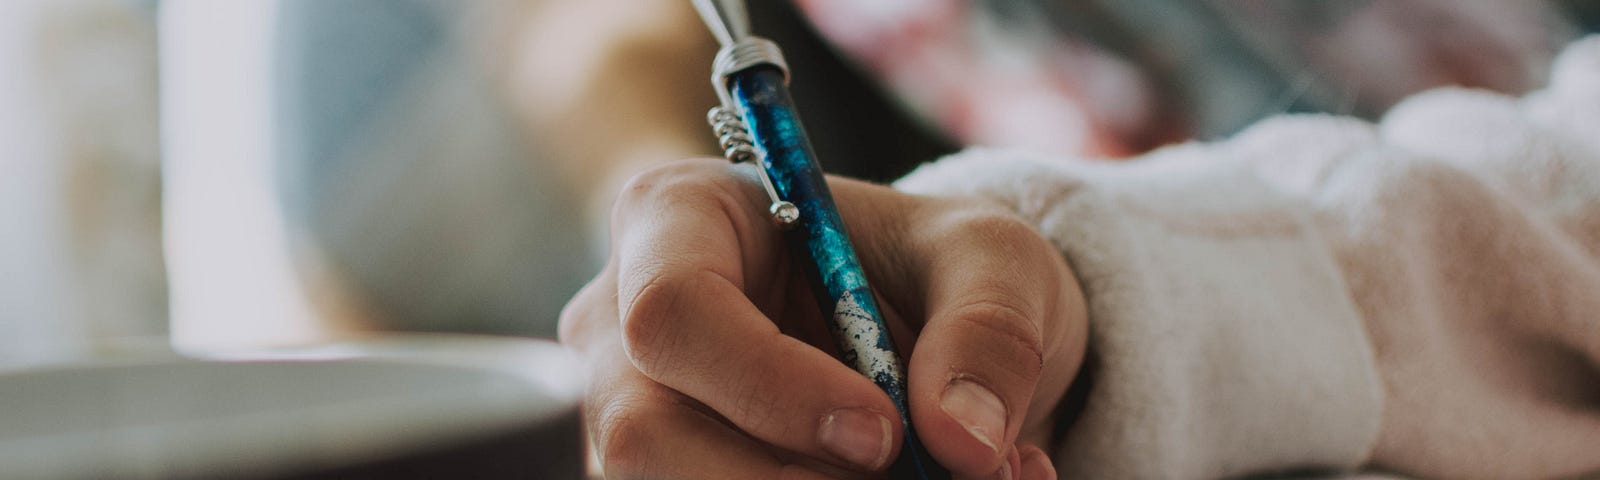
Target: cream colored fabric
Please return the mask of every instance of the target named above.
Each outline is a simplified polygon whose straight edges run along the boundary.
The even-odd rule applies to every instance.
[[[1331,116],[1287,116],[1268,120],[1225,142],[1174,146],[1126,163],[1066,161],[1011,151],[975,149],[922,168],[896,185],[909,192],[984,196],[1011,206],[1057,244],[1079,277],[1090,305],[1092,360],[1098,372],[1085,410],[1063,437],[1057,455],[1063,478],[1220,478],[1302,469],[1381,470],[1425,478],[1538,478],[1600,472],[1600,154],[1600,36],[1575,43],[1557,60],[1551,87],[1522,99],[1459,89],[1428,92],[1402,103],[1377,125]]]

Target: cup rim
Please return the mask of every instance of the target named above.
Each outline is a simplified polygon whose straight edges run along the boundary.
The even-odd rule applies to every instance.
[[[105,428],[0,438],[0,469],[30,478],[91,478],[111,475],[120,478],[170,478],[230,476],[269,476],[350,465],[498,436],[518,429],[535,428],[577,415],[584,384],[578,363],[562,346],[546,340],[454,334],[386,334],[298,347],[158,354],[88,361],[0,373],[0,384],[26,376],[36,381],[53,376],[111,380],[123,372],[175,371],[184,368],[201,368],[229,375],[265,364],[289,364],[300,369],[337,364],[338,372],[399,371],[414,365],[419,389],[392,397],[366,397],[314,405],[294,405],[262,414],[215,417],[155,424],[130,424],[108,421]],[[114,410],[124,406],[107,400],[90,403]]]

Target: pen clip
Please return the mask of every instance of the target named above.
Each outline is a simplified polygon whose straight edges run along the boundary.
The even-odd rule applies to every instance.
[[[751,162],[755,164],[762,185],[771,201],[769,212],[776,224],[786,229],[799,222],[800,214],[798,207],[792,203],[781,199],[763,163],[765,152],[755,144],[751,131],[743,119],[743,111],[733,99],[728,87],[732,74],[760,65],[773,66],[782,72],[786,83],[788,79],[788,68],[776,44],[767,39],[751,36],[745,36],[720,49],[713,62],[712,83],[722,105],[712,108],[707,114],[707,120],[717,137],[727,159],[736,163]]]
[[[706,116],[724,150],[724,156],[730,161],[736,163],[752,163],[756,169],[761,183],[771,202],[768,211],[775,223],[782,228],[792,227],[799,220],[800,214],[797,206],[780,198],[762,161],[764,156],[762,150],[755,146],[747,126],[734,112],[722,106],[710,108]]]

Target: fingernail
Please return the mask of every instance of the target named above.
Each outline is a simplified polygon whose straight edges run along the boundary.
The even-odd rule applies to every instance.
[[[957,380],[946,388],[940,403],[941,409],[953,418],[980,442],[989,447],[998,453],[998,439],[1003,436],[1006,422],[1005,406],[995,394],[979,384],[965,380]]]
[[[863,409],[846,409],[835,411],[825,417],[819,429],[819,440],[826,451],[844,461],[867,470],[877,470],[886,463],[891,449],[892,434],[890,421],[883,416]]]
[[[1002,463],[997,478],[1000,480],[1017,480],[1013,474],[1013,471],[1009,460]]]

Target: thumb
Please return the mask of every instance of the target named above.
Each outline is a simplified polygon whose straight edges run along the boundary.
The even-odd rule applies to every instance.
[[[1081,318],[1068,318],[1062,313],[1082,307],[1075,281],[1055,248],[1019,219],[1003,214],[979,213],[943,221],[919,242],[931,248],[918,248],[920,271],[913,276],[921,279],[926,320],[909,361],[908,383],[913,421],[929,451],[947,468],[963,476],[988,478],[1000,474],[1035,405],[1047,412],[1061,398],[1081,357],[1085,329]]]

